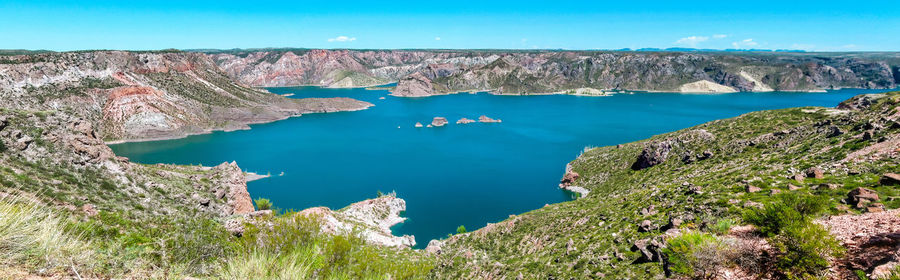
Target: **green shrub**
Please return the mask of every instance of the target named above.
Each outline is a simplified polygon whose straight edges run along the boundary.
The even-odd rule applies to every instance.
[[[792,193],[784,193],[776,196],[774,202],[767,204],[761,209],[753,209],[745,212],[743,216],[744,220],[754,225],[765,235],[771,237],[779,234],[787,224],[798,222],[807,222],[825,210],[825,203],[820,198],[809,195],[803,195]]]
[[[716,222],[715,224],[710,227],[710,230],[715,233],[721,235],[727,234],[730,230],[736,223],[734,219],[724,218],[726,219],[721,219]]]
[[[456,230],[457,234],[462,234],[467,232],[467,231],[464,225],[460,225]]]
[[[792,223],[783,229],[783,233],[771,239],[772,245],[778,252],[776,264],[781,273],[791,279],[807,279],[817,277],[829,266],[828,257],[839,257],[843,252],[843,248],[828,232],[823,226],[810,222],[802,222],[800,223]]]
[[[269,199],[264,198],[260,198],[255,200],[255,205],[256,203],[257,210],[269,210],[271,209],[273,204],[272,203]]]
[[[668,268],[672,273],[697,279],[712,279],[717,277],[717,273],[728,261],[727,247],[719,240],[714,236],[706,233],[696,232],[689,232],[667,240],[667,247],[663,249],[663,253],[667,261]]]
[[[814,196],[788,193],[777,196],[775,200],[762,208],[745,212],[744,219],[758,228],[764,234],[769,237],[769,241],[777,251],[776,260],[776,267],[779,273],[789,279],[805,279],[819,277],[821,273],[829,264],[828,259],[842,254],[843,249],[835,239],[820,225],[810,222],[814,217],[825,210],[825,202]]]
[[[0,141],[0,152],[5,152],[7,149],[7,147],[6,147],[4,142],[1,139]]]

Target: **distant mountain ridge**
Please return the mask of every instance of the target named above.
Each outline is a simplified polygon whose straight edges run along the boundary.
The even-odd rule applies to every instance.
[[[327,50],[293,49],[205,51],[232,78],[247,85],[256,87],[310,85],[337,87],[363,87],[389,82],[399,82],[393,94],[399,96],[418,97],[466,91],[488,91],[498,94],[521,94],[554,93],[583,88],[611,90],[680,91],[687,84],[706,81],[730,88],[734,91],[818,91],[841,88],[895,88],[900,81],[900,53],[805,53],[793,51],[714,51],[680,48],[663,50],[643,49],[636,51],[557,51],[455,50]]]

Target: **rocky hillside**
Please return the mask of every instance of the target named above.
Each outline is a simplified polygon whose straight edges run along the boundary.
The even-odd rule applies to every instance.
[[[177,137],[216,130],[227,130],[245,128],[247,124],[272,121],[306,113],[343,111],[365,109],[372,104],[345,98],[315,99],[289,99],[234,82],[208,57],[202,54],[173,51],[163,52],[88,51],[84,52],[49,53],[4,56],[0,66],[0,107],[37,111],[44,110],[57,110],[81,117],[95,124],[100,138],[106,140],[140,140]]]
[[[361,87],[390,82],[399,82],[392,94],[405,97],[419,97],[463,91],[488,91],[499,94],[563,93],[578,89],[669,91],[684,92],[780,91],[817,91],[840,88],[895,88],[900,80],[900,55],[893,53],[863,54],[825,54],[670,52],[595,52],[577,51],[561,52],[539,51],[532,52],[512,51],[412,51],[395,50],[373,51],[338,50],[262,50],[258,51],[228,51],[214,52],[209,55],[233,79],[252,86],[278,86],[315,85],[337,87]]]
[[[855,279],[856,275],[898,270],[881,265],[898,263],[895,244],[900,243],[892,215],[857,216],[858,213],[876,213],[900,207],[900,142],[900,92],[855,97],[834,108],[807,107],[749,113],[735,118],[716,121],[632,143],[588,149],[570,164],[560,186],[586,193],[577,200],[547,206],[474,231],[431,243],[426,250],[441,257],[436,272],[441,278],[544,279],[662,279],[668,277],[746,279],[787,277],[794,267],[803,264],[808,277],[818,276],[834,279]],[[792,254],[797,252],[770,244],[793,244],[778,236],[770,238],[753,227],[740,226],[754,220],[745,213],[764,206],[770,211],[789,194],[806,196],[824,207],[824,215],[835,218],[819,220],[840,243],[846,253],[830,262],[802,263],[784,263]],[[701,237],[727,245],[693,257],[708,261],[706,274],[680,275],[671,244],[681,236]],[[808,226],[798,238],[815,238],[814,243],[827,238],[815,237],[815,226]]]
[[[7,194],[39,198],[42,202],[71,210],[79,209],[90,215],[103,211],[126,213],[128,217],[138,220],[154,217],[173,216],[191,217],[199,215],[204,216],[221,217],[252,212],[254,208],[247,190],[244,172],[233,163],[224,163],[215,167],[164,165],[147,165],[132,163],[125,158],[115,156],[111,149],[100,139],[91,122],[56,111],[33,112],[18,110],[0,109],[0,175],[1,191]]]
[[[389,83],[434,64],[482,65],[494,60],[496,56],[468,52],[404,51],[385,50],[369,51],[289,49],[279,50],[246,51],[214,51],[209,53],[210,57],[232,78],[244,84],[257,87],[269,87],[310,85],[334,87],[365,87]]]
[[[153,165],[137,164],[116,156],[102,140],[91,122],[66,111],[31,111],[0,108],[0,249],[0,272],[12,279],[161,279],[195,277],[219,279],[300,279],[389,278],[399,279],[422,278],[430,269],[430,258],[405,247],[415,244],[411,236],[398,237],[392,236],[389,227],[404,220],[398,214],[405,209],[405,201],[390,195],[360,202],[337,211],[317,207],[299,213],[287,212],[276,216],[272,210],[256,210],[247,189],[245,173],[233,162],[212,167],[159,164]]]

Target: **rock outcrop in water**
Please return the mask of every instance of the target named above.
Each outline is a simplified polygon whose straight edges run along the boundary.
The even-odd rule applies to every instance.
[[[300,214],[318,216],[322,221],[322,228],[324,232],[333,233],[350,233],[356,230],[366,240],[375,244],[394,247],[413,247],[416,243],[413,235],[395,236],[391,233],[391,227],[406,220],[400,213],[406,210],[406,202],[395,195],[391,194],[376,198],[354,203],[342,209],[334,211],[324,207],[309,208],[300,212]]]
[[[430,124],[434,127],[440,127],[445,125],[449,123],[445,117],[434,117],[432,123]]]
[[[469,119],[464,117],[460,119],[455,123],[458,124],[467,124],[476,122],[475,120]]]
[[[481,115],[478,119],[479,122],[484,123],[499,123],[503,121],[499,119],[493,119],[485,115]]]

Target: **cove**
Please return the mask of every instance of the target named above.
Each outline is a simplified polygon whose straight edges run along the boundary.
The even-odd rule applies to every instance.
[[[294,93],[293,98],[316,97],[348,97],[370,102],[376,105],[364,111],[306,115],[272,123],[251,125],[251,130],[205,134],[180,139],[110,145],[117,155],[128,157],[135,162],[215,165],[225,161],[236,161],[246,171],[273,174],[270,178],[249,182],[248,188],[253,198],[270,198],[276,208],[295,209],[322,206],[338,209],[358,201],[375,197],[377,192],[394,192],[407,201],[406,221],[393,229],[395,235],[414,234],[420,249],[432,239],[444,237],[461,225],[471,230],[548,204],[569,200],[573,195],[557,188],[567,162],[572,160],[587,146],[603,146],[629,142],[711,121],[754,111],[803,106],[833,106],[857,94],[886,91],[848,89],[816,93],[779,92],[718,94],[624,93],[601,97],[557,95],[523,96],[504,96],[485,94],[460,94],[419,98],[392,97],[387,90],[333,89],[313,87],[268,88],[276,94]],[[502,123],[454,124],[460,118],[476,119],[481,115],[502,119]],[[427,124],[436,116],[446,117],[451,123],[444,127],[414,128],[416,122]]]

